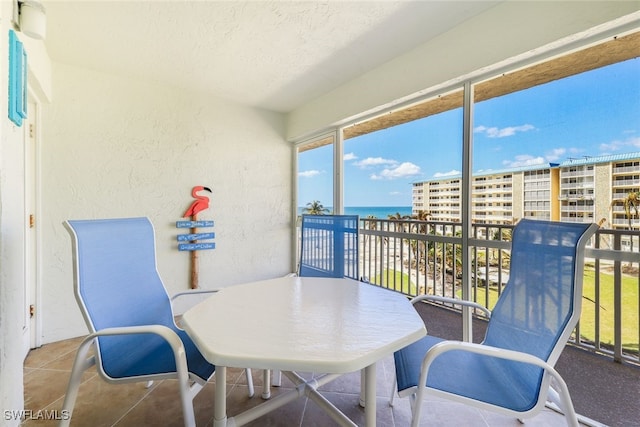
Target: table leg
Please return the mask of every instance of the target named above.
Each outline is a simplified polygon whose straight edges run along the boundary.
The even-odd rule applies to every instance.
[[[226,367],[220,366],[216,366],[215,375],[215,386],[214,419],[214,427],[226,427],[227,423],[226,404]]]
[[[365,408],[365,396],[366,380],[365,369],[361,369],[360,374],[361,372],[361,383],[360,392],[359,403],[362,408]]]
[[[264,369],[263,372],[263,387],[262,398],[266,400],[270,398],[271,396],[270,390],[271,386],[270,378],[271,376],[271,371],[268,369]]]
[[[376,363],[365,367],[365,425],[369,427],[376,427]]]

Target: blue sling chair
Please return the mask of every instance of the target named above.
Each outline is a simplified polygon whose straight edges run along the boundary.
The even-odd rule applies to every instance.
[[[302,215],[300,261],[298,275],[302,277],[333,277],[340,278],[345,277],[359,280],[358,235],[359,219],[357,215],[306,215]]]
[[[412,426],[419,426],[424,393],[515,416],[519,419],[533,417],[544,408],[547,400],[559,406],[569,426],[578,426],[578,420],[565,382],[553,367],[578,321],[581,313],[584,249],[587,242],[597,229],[598,225],[528,220],[520,220],[513,232],[509,279],[492,312],[474,303],[453,299],[423,295],[412,299],[413,304],[430,299],[479,308],[490,316],[484,340],[481,344],[456,341],[446,341],[433,336],[428,336],[394,354],[397,388],[400,397],[411,396]]]
[[[64,222],[72,237],[74,266],[74,286],[76,298],[90,333],[80,344],[72,370],[62,409],[72,413],[84,372],[95,364],[102,379],[112,383],[150,381],[171,378],[178,379],[183,416],[185,426],[195,426],[193,399],[214,373],[215,367],[206,361],[185,331],[176,326],[171,301],[156,269],[155,240],[153,226],[147,218],[128,218],[130,219],[76,220]],[[254,394],[251,373],[246,370],[250,396]],[[214,291],[193,291],[179,294],[174,297],[196,293],[205,293]],[[72,416],[59,424],[65,427],[72,420]],[[93,345],[94,355],[88,355]]]
[[[319,215],[303,214],[301,228],[300,259],[296,275],[300,277],[318,277],[349,278],[360,281],[359,272],[359,248],[358,244],[359,222],[359,215]],[[269,376],[265,373],[264,380],[265,390],[263,394],[264,399],[269,397]],[[281,371],[274,371],[273,385],[277,386],[281,385]]]

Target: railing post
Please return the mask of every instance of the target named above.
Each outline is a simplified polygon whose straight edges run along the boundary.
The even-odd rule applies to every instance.
[[[616,259],[614,262],[614,361],[619,363],[622,362],[622,262]],[[621,234],[617,233],[614,236],[614,250],[619,251],[621,250]]]
[[[601,346],[600,333],[601,335],[601,311],[599,307],[601,306],[601,299],[600,264],[600,258],[596,258],[595,261],[594,284],[595,297],[594,312],[595,325],[594,338],[594,345],[597,350],[600,350]],[[600,239],[597,233],[596,235],[595,240],[595,247],[600,249]],[[582,345],[580,333],[577,336],[577,344],[581,346]]]
[[[462,216],[461,220],[462,226],[462,285],[461,287],[463,300],[471,300],[471,253],[469,243],[472,225],[471,223],[472,211],[471,199],[472,193],[472,171],[473,125],[474,91],[473,85],[468,80],[464,85],[463,132],[462,151],[463,156],[462,169],[462,185],[461,189],[462,197]],[[472,330],[472,315],[470,307],[462,307],[462,320],[463,340],[471,342],[473,337]],[[453,279],[455,290],[455,276]]]
[[[335,276],[342,277],[345,275],[345,234],[347,226],[347,219],[335,219],[338,225],[334,225],[333,236],[333,257],[332,257],[334,265],[333,266]]]

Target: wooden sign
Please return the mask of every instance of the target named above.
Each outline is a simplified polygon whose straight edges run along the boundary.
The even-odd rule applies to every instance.
[[[176,228],[187,228],[208,227],[213,227],[214,225],[214,221],[177,221],[176,224]]]
[[[198,240],[207,239],[211,239],[215,238],[215,233],[211,232],[212,233],[196,233],[177,235],[177,241],[182,242],[188,242]]]
[[[202,250],[215,249],[215,243],[182,243],[184,244],[179,244],[178,247],[179,251],[191,251]]]
[[[177,236],[178,242],[190,242],[188,243],[178,243],[178,251],[190,251],[191,288],[195,289],[199,288],[198,265],[198,255],[197,251],[215,249],[215,243],[209,242],[202,242],[202,240],[211,239],[215,238],[215,233],[212,232],[198,233],[197,227],[214,227],[214,221],[199,221],[197,217],[198,213],[209,208],[209,197],[197,193],[204,191],[211,193],[211,189],[204,186],[194,186],[190,195],[195,199],[183,215],[183,218],[190,218],[190,220],[181,220],[176,222],[176,227],[180,229],[186,228],[190,229],[190,233]]]

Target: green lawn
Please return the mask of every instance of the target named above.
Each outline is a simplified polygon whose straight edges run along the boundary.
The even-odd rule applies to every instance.
[[[384,269],[381,276],[376,276],[371,279],[371,283],[392,289],[410,295],[416,295],[416,285],[412,282],[407,274],[392,270]]]
[[[636,278],[624,276],[622,280],[622,338],[623,348],[632,352],[639,352],[638,338],[639,334],[639,291]],[[600,343],[607,345],[613,345],[614,339],[614,306],[613,275],[600,273]],[[593,270],[585,271],[582,314],[580,322],[582,338],[589,341],[595,341],[595,317],[596,313],[595,306],[595,275]],[[410,279],[408,275],[397,271],[385,269],[382,275],[376,276],[370,281],[372,283],[411,295],[416,295],[416,286]],[[493,308],[498,297],[497,289],[493,286],[489,291],[489,308]],[[476,301],[485,305],[486,290],[478,287]],[[460,290],[457,296],[461,296]]]
[[[623,348],[635,351],[639,350],[638,338],[639,316],[639,291],[636,278],[623,276],[622,283],[622,342]],[[613,345],[614,325],[614,300],[613,275],[600,274],[600,342]],[[595,315],[596,311],[595,300],[595,280],[593,271],[585,271],[585,277],[583,295],[584,296],[581,320],[581,334],[592,341],[595,337]]]
[[[636,278],[628,277],[623,277],[622,282],[622,338],[623,348],[636,353],[639,349],[638,337],[639,332],[639,291]],[[604,274],[600,273],[600,343],[613,345],[614,339],[614,302],[613,275]],[[582,313],[580,323],[582,338],[591,341],[595,341],[596,312],[595,307],[595,287],[594,270],[585,271]],[[496,288],[489,288],[489,309],[494,306],[498,296]],[[484,288],[477,288],[477,302],[484,304],[486,292]]]

